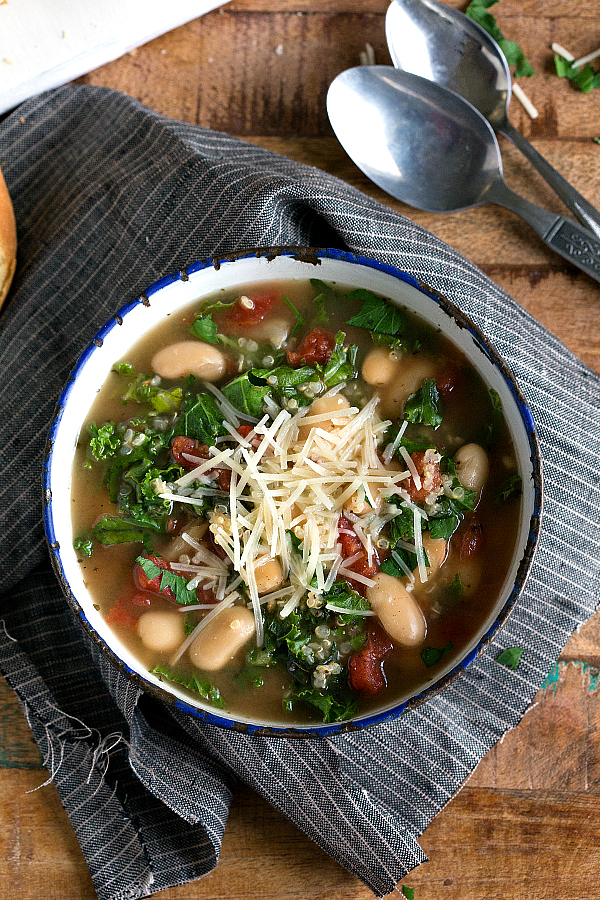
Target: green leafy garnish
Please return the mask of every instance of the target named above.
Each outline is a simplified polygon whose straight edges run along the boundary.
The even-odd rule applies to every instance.
[[[457,599],[463,594],[465,589],[463,585],[459,574],[455,572],[452,582],[448,586],[447,590],[450,596]]]
[[[535,71],[525,57],[521,48],[516,42],[505,39],[493,15],[487,11],[492,6],[496,4],[499,0],[472,0],[465,14],[487,31],[498,44],[505,56],[509,66],[515,66],[515,77],[531,77]]]
[[[341,580],[335,582],[329,590],[325,593],[322,596],[326,603],[348,610],[348,614],[336,613],[340,620],[346,624],[350,624],[355,621],[357,617],[351,612],[363,612],[370,609],[370,605],[367,600],[350,587],[347,581]],[[364,615],[359,617],[364,620]]]
[[[451,651],[453,646],[450,640],[443,648],[425,647],[421,652],[421,658],[426,667],[430,668],[437,664],[447,653]]]
[[[301,327],[305,324],[305,320],[294,304],[286,297],[283,297],[284,301],[294,314],[296,321],[292,330],[290,334],[290,338],[294,336]]]
[[[168,587],[174,592],[176,602],[180,605],[187,605],[196,604],[198,601],[195,590],[190,590],[186,579],[182,576],[160,568],[150,559],[143,557],[138,557],[136,561],[149,579],[152,580],[159,575],[161,576],[160,585],[161,591]]]
[[[520,647],[509,647],[500,653],[496,659],[497,662],[513,671],[517,669],[524,649]]]
[[[349,694],[348,690],[345,697],[337,697],[329,693],[323,693],[313,688],[305,687],[298,687],[293,692],[293,696],[306,702],[319,709],[323,716],[323,723],[329,723],[351,719],[358,709],[358,703]]]
[[[119,374],[131,374],[134,370],[133,365],[124,361],[123,363],[117,363],[112,366],[112,371]]]
[[[93,526],[92,531],[94,539],[104,546],[112,546],[117,544],[133,542],[144,542],[148,534],[154,532],[159,532],[163,530],[158,523],[150,519],[145,523],[126,516],[115,516],[105,515]]]
[[[507,502],[521,495],[522,491],[522,477],[518,474],[514,474],[504,481],[501,485],[498,491],[498,497],[501,502]]]
[[[195,336],[202,340],[213,344],[218,342],[218,338],[217,333],[218,331],[216,323],[213,321],[211,313],[207,315],[201,315],[196,318],[190,329]]]
[[[352,299],[358,299],[363,301],[363,305],[357,314],[350,318],[346,323],[352,326],[363,328],[388,335],[395,335],[402,331],[404,324],[404,316],[401,310],[393,306],[382,298],[378,297],[370,292],[362,289],[350,292],[344,295]]]
[[[442,416],[440,412],[440,406],[439,395],[436,383],[434,379],[424,379],[419,389],[407,398],[404,408],[404,418],[413,423],[425,424],[430,425],[434,428],[438,428],[442,421]]]
[[[212,396],[207,393],[190,394],[185,395],[180,415],[173,432],[174,436],[184,435],[195,439],[206,445],[212,445],[218,437],[228,433],[223,424],[223,415]]]
[[[402,885],[402,894],[409,900],[414,900],[414,896],[415,892],[414,889],[405,885]]]
[[[496,390],[490,388],[489,392],[489,396],[492,404],[492,408],[495,413],[502,414],[503,409],[502,402],[500,396]]]
[[[113,456],[115,452],[121,445],[121,436],[117,431],[117,427],[114,422],[108,422],[100,426],[92,422],[88,427],[90,435],[89,446],[90,452],[94,459],[98,461],[105,460]]]
[[[301,552],[302,540],[295,535],[293,531],[289,530],[285,533],[289,536],[293,550],[297,552]]]
[[[93,543],[91,539],[82,538],[78,538],[74,540],[73,545],[74,549],[79,552],[84,556],[88,558],[92,556],[93,548]]]
[[[263,414],[264,398],[272,389],[265,379],[257,384],[250,379],[250,373],[246,372],[223,386],[222,391],[229,402],[238,410],[259,419]]]
[[[156,383],[155,376],[147,376],[140,374],[135,380],[131,382],[127,390],[122,396],[123,404],[132,401],[142,404],[150,403],[157,412],[162,414],[175,412],[180,409],[183,393],[180,386],[169,390]]]
[[[193,692],[198,694],[218,708],[223,708],[225,703],[217,687],[212,684],[207,680],[196,676],[181,676],[162,666],[156,666],[151,671],[151,673],[167,680],[181,685],[185,688]]]
[[[595,72],[588,62],[583,68],[574,66],[572,61],[568,61],[556,54],[554,58],[556,74],[560,77],[565,77],[575,85],[580,90],[585,93],[589,92],[593,89],[600,87],[600,72]]]

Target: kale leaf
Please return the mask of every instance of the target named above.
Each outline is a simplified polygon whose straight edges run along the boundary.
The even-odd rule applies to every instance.
[[[424,379],[419,389],[407,398],[404,408],[404,418],[413,423],[430,425],[434,428],[438,428],[442,421],[438,389],[434,379]]]
[[[212,445],[219,436],[223,436],[228,433],[223,424],[223,414],[210,393],[188,393],[184,398],[180,415],[173,431],[173,436],[185,435],[199,441],[203,444]]]
[[[451,642],[448,642],[443,648],[427,647],[423,648],[420,655],[423,662],[427,668],[430,668],[437,664],[447,653],[451,651],[453,646]]]
[[[164,679],[181,685],[185,688],[193,692],[198,694],[218,708],[224,708],[225,702],[222,697],[218,688],[205,679],[198,676],[182,676],[163,666],[156,666],[151,670],[151,674],[157,675],[161,680]]]
[[[108,459],[112,457],[121,445],[122,437],[117,430],[117,427],[114,422],[107,422],[98,427],[95,423],[90,423],[88,429],[90,436],[89,445],[90,453],[95,460],[100,461]]]

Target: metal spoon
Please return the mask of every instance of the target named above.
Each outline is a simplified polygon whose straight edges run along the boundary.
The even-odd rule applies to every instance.
[[[495,130],[512,141],[541,174],[579,221],[600,237],[600,212],[591,205],[545,160],[509,121],[507,115],[511,97],[511,76],[505,57],[498,45],[485,30],[463,13],[435,0],[392,0],[386,15],[386,35],[391,57],[396,67],[421,76],[451,89],[466,99],[486,117]]]
[[[369,178],[391,195],[413,207],[432,212],[453,212],[491,202],[509,209],[522,217],[547,245],[600,282],[600,242],[590,232],[571,220],[536,206],[512,191],[503,180],[501,156],[495,135],[487,120],[462,97],[433,82],[390,66],[360,66],[341,73],[331,84],[327,97],[327,109],[331,124],[342,146],[357,165]]]

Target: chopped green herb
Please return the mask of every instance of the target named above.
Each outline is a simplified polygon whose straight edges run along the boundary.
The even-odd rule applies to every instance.
[[[290,334],[290,338],[294,336],[301,327],[305,324],[305,320],[294,304],[286,297],[283,297],[284,301],[294,314],[296,321],[294,326]]]
[[[104,546],[112,546],[116,544],[135,542],[143,542],[146,536],[150,530],[161,531],[158,526],[153,528],[149,525],[143,525],[128,517],[104,515],[93,527],[92,532],[94,539]]]
[[[493,389],[489,389],[489,394],[494,412],[501,414],[503,409],[501,399],[499,393]]]
[[[73,545],[74,549],[79,552],[84,556],[88,558],[92,556],[93,548],[93,544],[91,539],[79,538],[74,540]]]
[[[151,580],[161,575],[160,588],[161,591],[168,587],[174,592],[176,602],[180,605],[190,605],[198,602],[195,590],[189,590],[186,578],[182,576],[160,568],[150,559],[143,557],[137,557],[137,561],[147,577]]]
[[[185,396],[182,406],[181,413],[172,435],[184,435],[195,439],[209,446],[213,444],[216,438],[228,434],[223,424],[223,415],[212,396],[207,393],[200,393],[196,394],[190,393]]]
[[[514,474],[504,481],[501,485],[498,492],[499,500],[502,502],[507,502],[521,495],[522,493],[522,477],[518,474]]]
[[[594,143],[599,144],[600,144],[600,138],[596,137],[593,137],[592,140]]]
[[[296,552],[301,552],[302,540],[295,535],[293,531],[289,530],[285,533],[289,536],[292,547]]]
[[[407,398],[404,408],[404,416],[409,422],[430,425],[434,428],[438,428],[442,421],[442,416],[440,412],[440,406],[439,395],[436,383],[434,379],[424,379],[419,389]]]
[[[186,677],[180,676],[163,666],[156,666],[151,671],[151,673],[167,680],[181,685],[185,688],[200,695],[218,708],[223,708],[225,703],[217,687],[211,684],[208,680],[195,676]]]
[[[124,361],[123,363],[117,363],[112,366],[112,371],[119,374],[131,374],[134,370],[133,365]]]
[[[217,331],[218,331],[216,323],[212,320],[212,314],[198,316],[190,328],[190,329],[195,336],[204,341],[214,344],[218,341]]]
[[[346,324],[389,335],[396,335],[402,331],[404,324],[403,312],[381,298],[376,296],[365,290],[350,291],[346,296],[363,300],[363,306],[359,312],[348,320]]]
[[[463,585],[459,574],[455,573],[452,581],[449,585],[447,590],[450,595],[455,598],[459,598],[463,594],[465,589]]]
[[[421,658],[427,668],[430,668],[437,664],[447,653],[451,651],[453,646],[451,642],[448,642],[443,648],[425,647],[421,652]]]
[[[402,894],[409,900],[414,900],[415,890],[405,885],[402,885]]]
[[[492,6],[496,4],[499,0],[472,0],[465,14],[487,31],[498,44],[505,56],[509,66],[515,66],[515,77],[531,77],[535,71],[525,57],[523,51],[517,43],[505,39],[493,15],[487,11]]]
[[[565,77],[584,93],[588,93],[593,89],[600,87],[600,72],[595,72],[588,62],[583,68],[574,66],[572,61],[567,61],[561,56],[556,55],[554,56],[556,74],[560,77]]]
[[[517,669],[524,649],[520,647],[509,647],[500,653],[496,659],[497,662],[513,671]]]
[[[142,404],[150,403],[155,410],[161,414],[177,412],[180,408],[183,394],[181,386],[169,390],[156,383],[155,376],[139,374],[135,380],[131,382],[127,390],[122,396],[123,404],[132,401]]]

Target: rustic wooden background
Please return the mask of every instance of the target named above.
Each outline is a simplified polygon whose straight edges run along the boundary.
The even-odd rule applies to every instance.
[[[335,75],[358,62],[367,41],[374,47],[377,63],[389,63],[383,24],[388,0],[235,0],[79,80],[122,90],[164,114],[227,132],[334,174],[425,226],[477,264],[594,370],[600,374],[600,286],[547,250],[520,219],[492,205],[449,216],[420,213],[384,195],[356,169],[334,138],[325,113],[325,92]],[[600,705],[598,685],[600,658],[600,618],[598,614],[573,635],[518,728],[508,734],[483,760],[467,784],[424,833],[421,843],[430,860],[404,879],[419,900],[600,900]],[[492,10],[506,36],[520,41],[537,74],[523,84],[541,114],[533,122],[514,99],[510,119],[595,206],[600,203],[600,113],[600,89],[585,95],[554,75],[550,45],[555,40],[579,56],[600,47],[600,0],[501,0]],[[52,784],[40,788],[48,776],[13,694],[2,682],[0,700],[0,896],[28,900],[93,900],[95,893],[83,858]],[[197,883],[163,892],[164,900],[235,900],[245,897],[267,900],[367,900],[372,894],[248,789],[241,787],[235,799],[217,871]],[[566,212],[551,190],[506,141],[501,141],[507,183],[526,197],[556,212]],[[464,10],[464,0],[450,0],[448,4]]]

